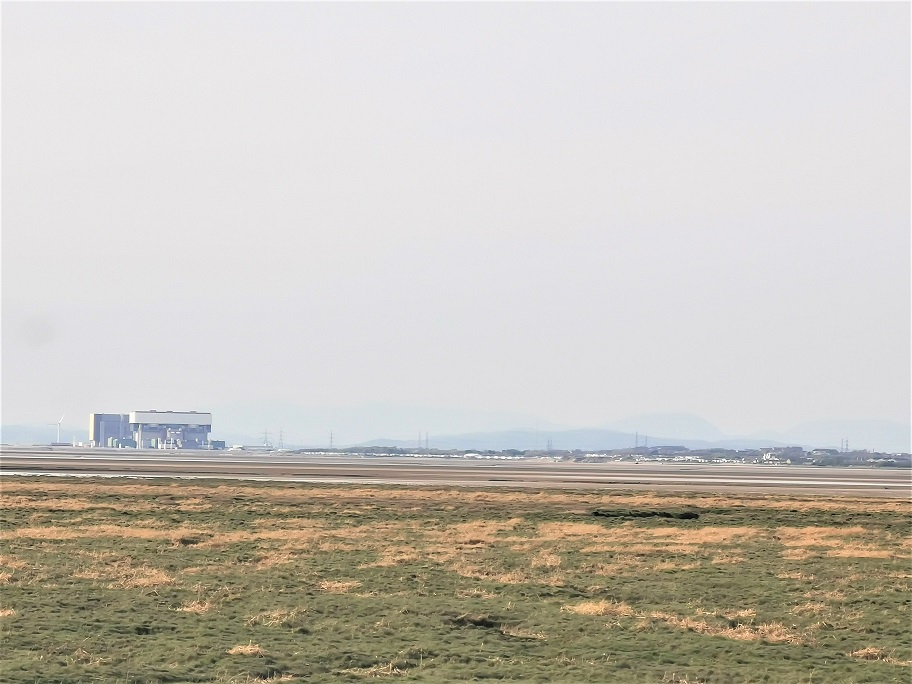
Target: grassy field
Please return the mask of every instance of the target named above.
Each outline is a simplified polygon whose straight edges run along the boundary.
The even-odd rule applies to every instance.
[[[912,504],[902,500],[626,492],[485,490],[6,477],[0,487],[0,679],[4,682],[190,682],[353,681],[380,678],[420,681],[507,680],[593,682],[904,682],[912,681]]]

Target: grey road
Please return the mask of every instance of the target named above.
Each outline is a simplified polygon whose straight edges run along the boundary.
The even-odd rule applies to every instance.
[[[0,452],[0,475],[39,475],[220,478],[309,482],[457,486],[502,486],[507,487],[659,489],[717,491],[756,491],[902,497],[912,497],[912,471],[877,468],[825,468],[794,466],[760,466],[736,464],[700,464],[641,462],[612,462],[600,464],[564,463],[540,459],[516,460],[477,460],[452,458],[363,457],[347,455],[304,455],[279,452],[261,453],[224,451],[152,451],[34,447],[1,447]]]

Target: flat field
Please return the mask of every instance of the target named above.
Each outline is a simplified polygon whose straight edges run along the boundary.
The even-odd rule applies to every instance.
[[[5,477],[0,485],[0,679],[5,682],[211,682],[411,680],[422,681],[506,680],[592,682],[910,682],[912,675],[912,504],[908,500],[632,492],[329,486],[237,482]]]

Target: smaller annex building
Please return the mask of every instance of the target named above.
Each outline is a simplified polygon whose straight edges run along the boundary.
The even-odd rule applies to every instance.
[[[135,411],[128,414],[112,414],[94,413],[90,415],[89,439],[92,446],[148,448],[203,449],[212,448],[209,437],[211,430],[212,418],[210,413],[197,412],[161,411]]]

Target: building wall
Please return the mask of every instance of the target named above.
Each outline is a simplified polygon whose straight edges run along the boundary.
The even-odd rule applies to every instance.
[[[120,442],[133,436],[129,425],[128,414],[105,414],[97,413],[90,415],[89,438],[90,442],[96,446],[109,446],[109,440],[114,439]]]
[[[207,448],[211,429],[211,414],[198,412],[150,411],[134,411],[129,414],[129,421],[133,436],[139,448]]]
[[[200,426],[208,426],[211,430],[212,418],[211,413],[195,412],[159,411],[134,411],[129,414],[129,420],[130,424],[171,425]]]

